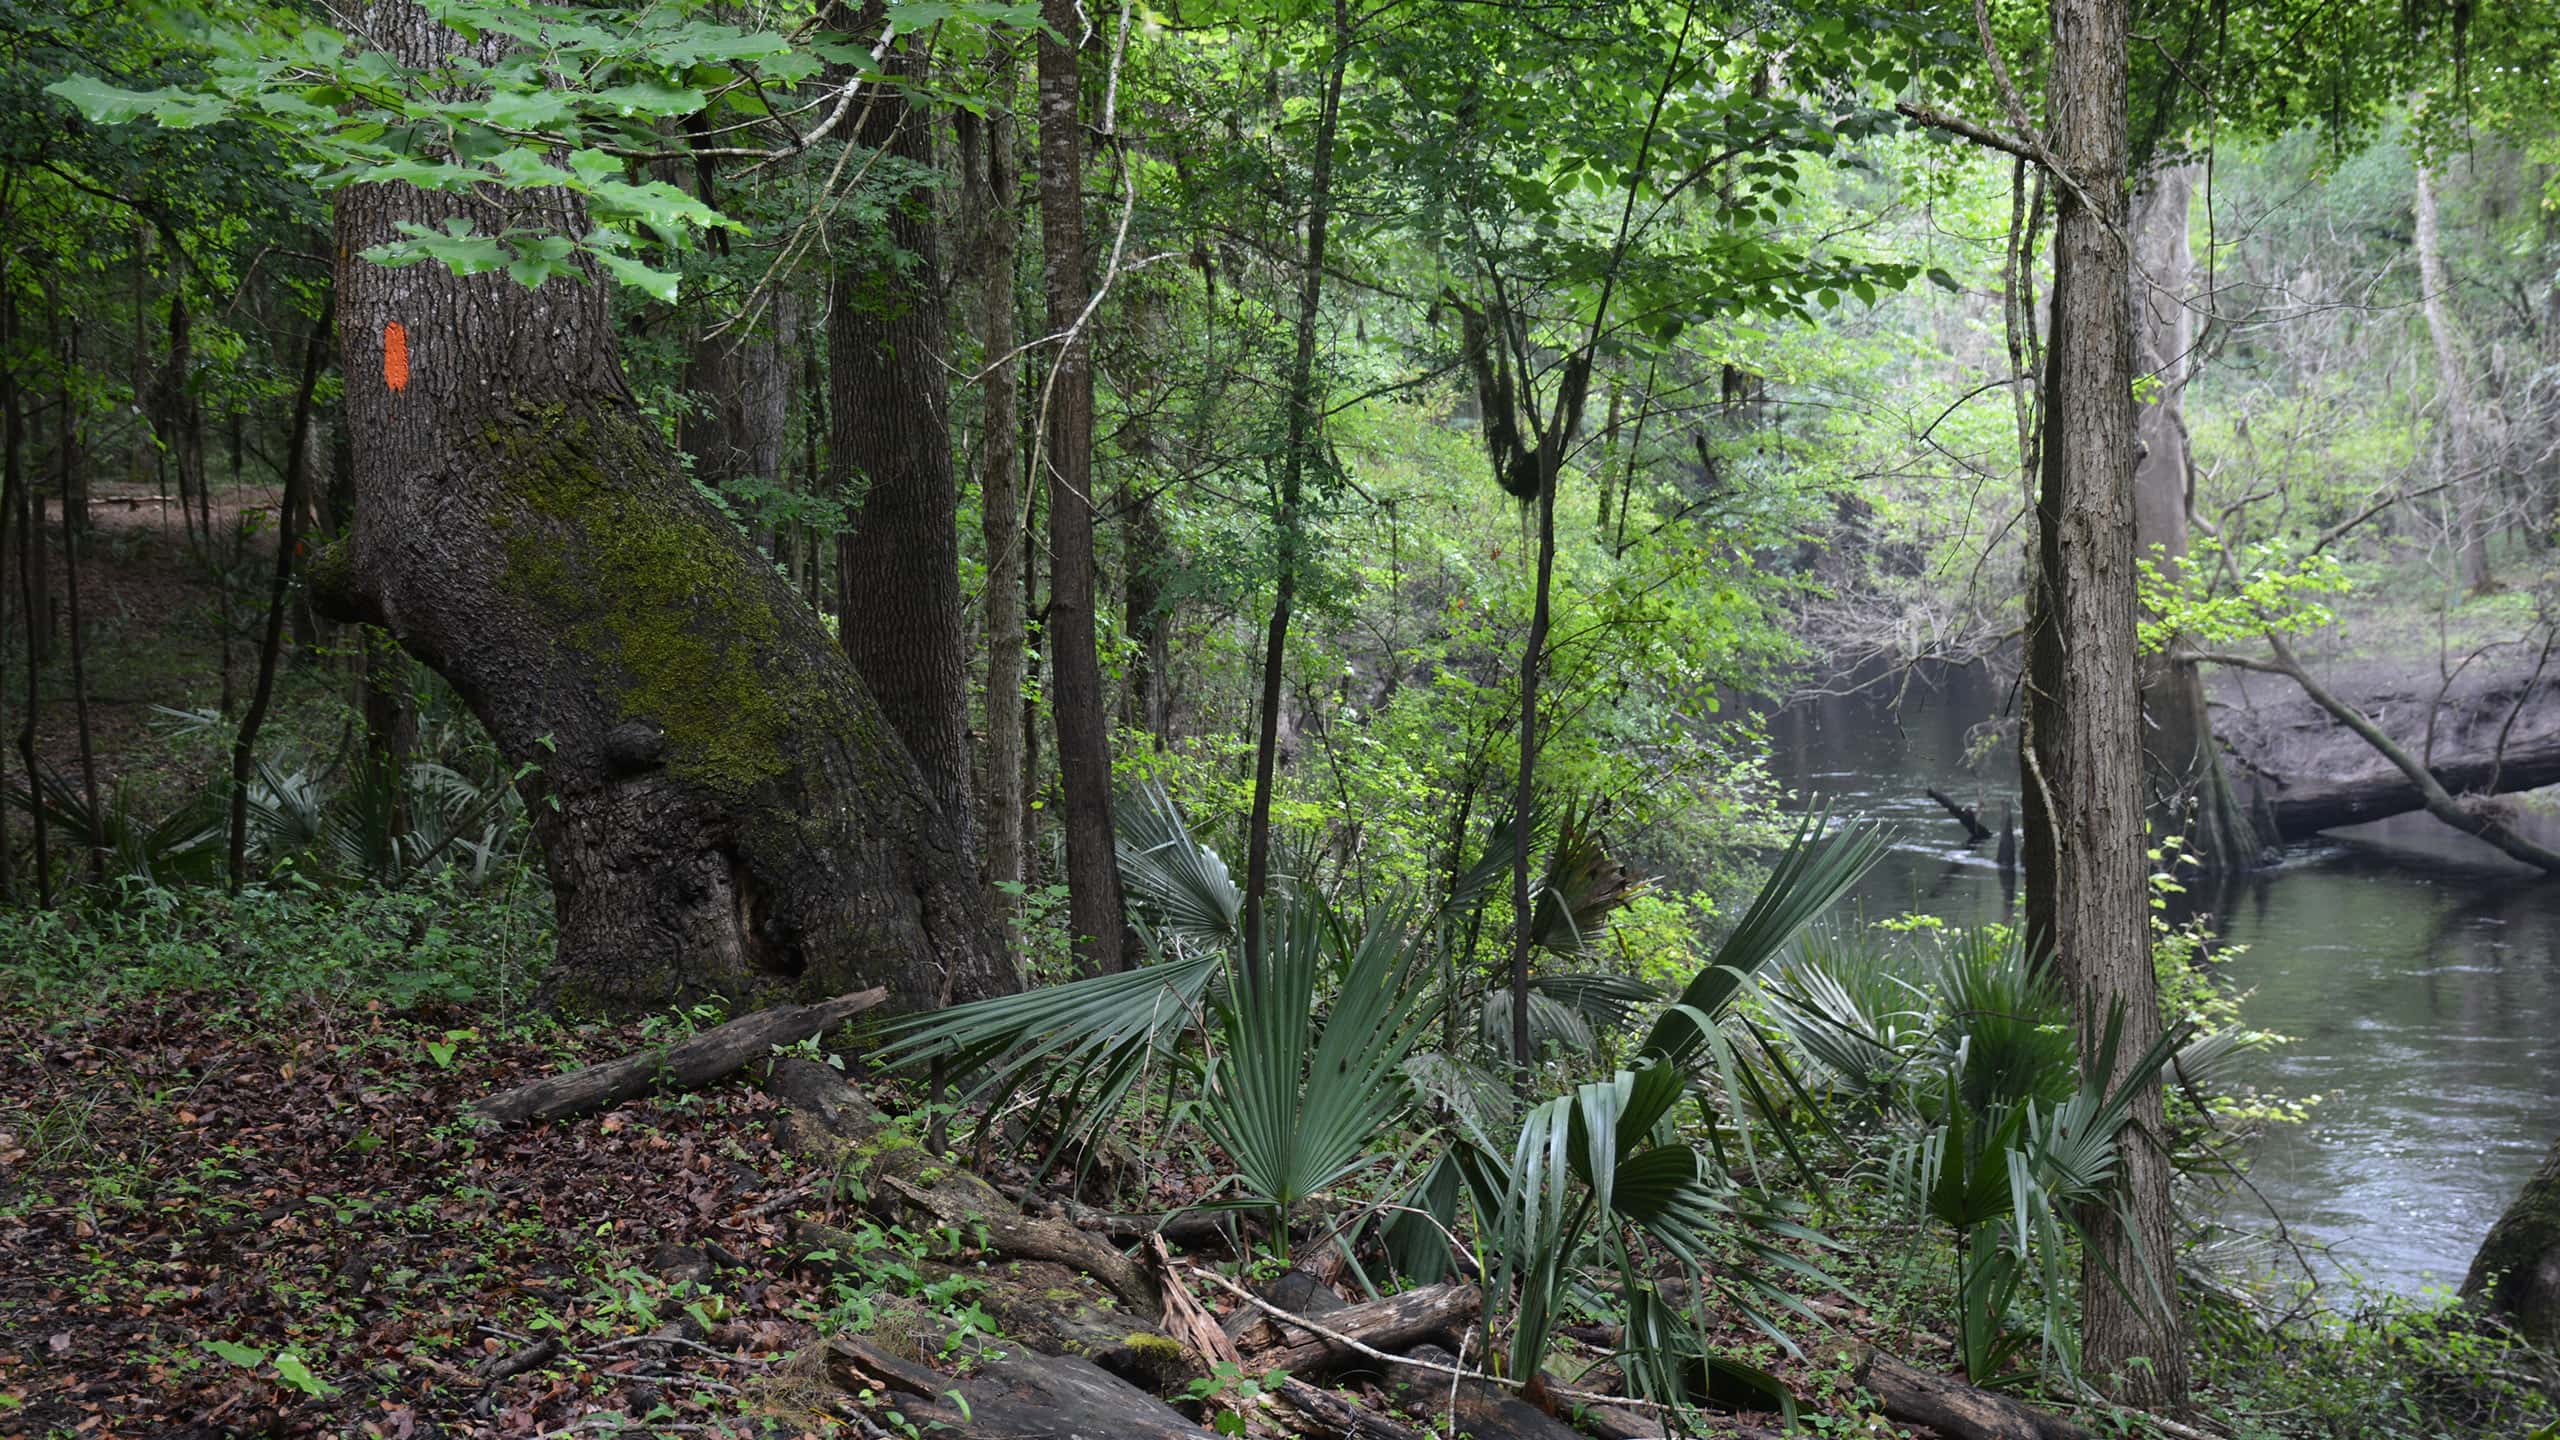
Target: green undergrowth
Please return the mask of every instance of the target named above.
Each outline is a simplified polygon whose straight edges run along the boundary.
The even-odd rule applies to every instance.
[[[31,998],[57,1002],[174,992],[207,992],[233,998],[373,1001],[401,1010],[429,1000],[482,1006],[504,1015],[524,1010],[550,959],[553,942],[550,894],[538,875],[517,874],[510,882],[474,891],[443,876],[405,887],[327,888],[288,877],[231,895],[212,887],[161,887],[131,884],[79,895],[59,909],[0,909],[0,948],[16,985]]]

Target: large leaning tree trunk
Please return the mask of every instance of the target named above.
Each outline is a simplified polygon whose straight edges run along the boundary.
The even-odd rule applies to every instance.
[[[2462,1297],[2508,1318],[2532,1345],[2560,1351],[2560,1141],[2556,1143],[2518,1197],[2487,1234],[2461,1287]]]
[[[1058,746],[1073,952],[1084,973],[1118,970],[1124,965],[1124,908],[1112,826],[1109,740],[1096,640],[1093,474],[1094,402],[1089,308],[1093,290],[1087,274],[1082,210],[1083,134],[1080,57],[1074,41],[1086,28],[1075,0],[1042,0],[1045,29],[1038,40],[1039,190],[1044,251],[1043,282],[1049,332],[1062,338],[1044,394],[1045,428],[1041,450],[1049,498],[1050,597],[1043,626],[1053,669],[1049,688]]]
[[[2157,167],[2133,200],[2134,374],[2153,378],[2157,386],[2137,410],[2134,503],[2137,554],[2157,567],[2164,580],[2178,580],[2188,564],[2191,454],[2183,413],[2183,392],[2192,372],[2193,324],[2185,291],[2194,267],[2188,219],[2198,165]],[[2237,871],[2254,865],[2260,846],[2226,772],[2212,724],[2200,668],[2193,662],[2165,654],[2144,659],[2141,696],[2148,804],[2158,833],[2182,837],[2185,853],[2211,872]]]
[[[431,264],[385,269],[360,259],[406,219],[434,229],[456,216],[584,234],[582,207],[560,193],[430,194],[400,183],[339,192],[337,289],[357,506],[348,539],[315,567],[314,584],[343,613],[379,624],[453,684],[516,766],[555,893],[559,942],[549,997],[570,1005],[637,1008],[695,996],[834,995],[878,982],[908,1009],[943,1003],[960,976],[999,972],[1004,962],[978,921],[973,865],[950,845],[917,765],[809,608],[694,487],[623,384],[603,285],[592,273],[556,277],[529,291],[499,272],[461,278]],[[407,0],[369,11],[372,40],[411,66],[456,53],[459,39]]]
[[[2096,1064],[2111,1014],[2124,1017],[2110,1090],[2162,1031],[2149,945],[2137,664],[2129,256],[2124,248],[2128,18],[2124,0],[2053,0],[2052,153],[2060,171],[2045,434],[2037,505],[2039,564],[2030,604],[2025,771],[2029,943],[2046,946],[2072,999],[2084,1063]],[[2161,1095],[2153,1084],[2135,1102],[2122,1145],[2117,1203],[2089,1207],[2082,1279],[2085,1354],[2093,1377],[2123,1401],[2154,1409],[2182,1404],[2187,1384]]]
[[[931,120],[908,103],[899,82],[920,79],[928,51],[923,32],[899,39],[886,64],[896,81],[869,97],[856,141],[887,159],[882,233],[843,237],[829,322],[832,489],[856,499],[851,528],[839,541],[838,595],[842,647],[924,773],[955,848],[970,852],[972,767],[957,536],[958,504],[950,441],[946,345]],[[865,7],[857,28],[877,31],[885,11],[877,4]]]

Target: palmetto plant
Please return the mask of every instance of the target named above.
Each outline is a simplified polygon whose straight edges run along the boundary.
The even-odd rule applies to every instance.
[[[1409,1109],[1413,1098],[1401,1070],[1429,1018],[1425,994],[1414,984],[1408,925],[1399,907],[1376,907],[1353,934],[1334,924],[1320,899],[1303,889],[1277,913],[1257,978],[1233,985],[1219,1011],[1220,1050],[1209,1067],[1204,1124],[1233,1161],[1243,1197],[1282,1215],[1380,1158],[1377,1143]],[[1327,969],[1340,972],[1329,1010],[1321,1007],[1320,988]]]
[[[888,1022],[881,1062],[897,1066],[931,1063],[972,1078],[967,1098],[997,1111],[1021,1101],[1053,1137],[1052,1156],[1087,1138],[1130,1100],[1144,1074],[1199,1071],[1193,1052],[1257,1001],[1229,995],[1225,957],[1240,938],[1242,896],[1221,856],[1195,836],[1177,805],[1152,781],[1134,788],[1115,809],[1117,859],[1139,924],[1159,958],[1145,966]],[[1604,934],[1609,913],[1641,888],[1602,853],[1585,819],[1565,825],[1540,902],[1541,942],[1563,954]],[[1532,984],[1532,1035],[1591,1050],[1596,1029],[1620,1024],[1654,989],[1628,977],[1577,971],[1538,978]],[[1384,943],[1383,912],[1371,915],[1352,941],[1321,939],[1355,929],[1329,918],[1317,888],[1283,866],[1272,949],[1309,944],[1342,952],[1342,987],[1348,990],[1365,956]],[[1486,855],[1464,872],[1422,930],[1446,934],[1453,906],[1481,905],[1509,872],[1518,826],[1497,827]],[[1457,1001],[1445,988],[1436,998],[1412,956],[1408,928],[1398,921],[1393,952],[1398,958],[1398,1063],[1416,1038],[1401,1023]],[[1469,990],[1465,1002],[1484,1005],[1507,1035],[1509,996]],[[1353,1005],[1348,1019],[1365,1026],[1375,1018]],[[1293,1018],[1302,1023],[1316,1012],[1302,1004]],[[1398,1079],[1398,1114],[1409,1088]],[[1363,1069],[1393,1077],[1396,1065]]]
[[[2071,1034],[2069,1004],[2053,974],[2004,930],[1946,935],[1908,980],[1894,976],[1883,953],[1836,945],[1797,958],[1772,989],[1773,1009],[1797,1049],[1887,1128],[1887,1168],[1895,1192],[1920,1216],[1952,1230],[1959,1360],[1977,1384],[2019,1379],[2028,1350],[2067,1373],[2076,1367],[2076,1340],[2068,1319],[2068,1248],[2080,1207],[2110,1200],[2120,1134],[2134,1099],[2183,1053],[2206,1065],[2229,1049],[2229,1041],[2174,1028],[2137,1059],[2124,1082],[2111,1091],[2087,1078]],[[2112,1014],[2090,1075],[2111,1074],[2123,1021]],[[2031,1328],[2013,1328],[2009,1316],[2028,1300],[2035,1306]]]
[[[1819,1272],[1775,1242],[1814,1236],[1766,1211],[1717,1159],[1687,1143],[1670,1123],[1683,1100],[1714,1105],[1705,1076],[1718,1073],[1730,1098],[1740,1066],[1726,1029],[1732,1000],[1809,921],[1835,903],[1870,867],[1883,848],[1877,831],[1853,825],[1829,834],[1826,816],[1809,816],[1742,920],[1648,1034],[1641,1063],[1532,1108],[1507,1147],[1478,1134],[1464,1137],[1452,1157],[1474,1209],[1489,1294],[1508,1298],[1507,1342],[1502,1346],[1509,1372],[1534,1386],[1567,1301],[1592,1290],[1591,1273],[1606,1275],[1630,1323],[1621,1360],[1637,1393],[1663,1402],[1685,1399],[1692,1376],[1712,1366],[1686,1307],[1667,1300],[1652,1278],[1666,1262],[1702,1283],[1711,1251],[1730,1245],[1758,1258],[1736,1298],[1747,1316],[1783,1341],[1770,1311],[1802,1306],[1766,1272],[1791,1272],[1823,1284]]]
[[[6,800],[52,830],[59,843],[76,851],[96,846],[110,877],[150,885],[204,884],[219,877],[223,865],[220,844],[222,817],[218,793],[208,788],[188,795],[157,818],[144,814],[142,797],[121,778],[94,810],[79,783],[48,768],[38,768],[34,788],[12,784]]]
[[[1121,858],[1131,889],[1152,912],[1165,958],[1151,965],[891,1023],[884,1062],[935,1061],[981,1076],[972,1097],[1000,1103],[1025,1095],[1049,1106],[1062,1138],[1085,1134],[1125,1101],[1147,1067],[1200,1068],[1203,1124],[1232,1160],[1238,1200],[1287,1212],[1384,1156],[1383,1141],[1424,1095],[1448,1102],[1450,1149],[1411,1192],[1410,1215],[1388,1230],[1401,1262],[1436,1244],[1443,1262],[1461,1203],[1473,1210],[1474,1263],[1501,1301],[1510,1373],[1533,1379],[1569,1303],[1601,1277],[1631,1319],[1623,1361],[1640,1394],[1676,1400],[1696,1374],[1716,1367],[1686,1309],[1654,1283],[1666,1263],[1703,1282],[1711,1253],[1730,1246],[1759,1257],[1737,1300],[1775,1336],[1774,1311],[1798,1304],[1773,1276],[1820,1274],[1779,1242],[1814,1238],[1764,1207],[1715,1157],[1688,1144],[1671,1122],[1682,1103],[1767,1095],[1728,1031],[1734,997],[1865,873],[1883,848],[1877,831],[1809,816],[1734,931],[1649,1030],[1639,1062],[1512,1118],[1506,1090],[1476,1086],[1462,1060],[1415,1050],[1433,1011],[1400,910],[1374,910],[1354,924],[1332,913],[1316,887],[1302,883],[1276,911],[1262,975],[1250,986],[1228,976],[1223,956],[1237,913],[1227,872],[1160,795],[1123,805]],[[1582,974],[1548,977],[1537,997],[1583,1026],[1623,1023],[1653,991],[1632,983]],[[1559,886],[1555,912],[1570,937],[1596,934],[1612,906],[1574,904],[1574,890]],[[1629,890],[1623,872],[1568,863],[1600,892]]]

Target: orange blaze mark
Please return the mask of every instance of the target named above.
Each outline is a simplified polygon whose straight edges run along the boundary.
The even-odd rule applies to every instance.
[[[386,385],[396,392],[404,389],[409,379],[409,362],[405,329],[398,321],[387,322],[384,329],[383,374]]]

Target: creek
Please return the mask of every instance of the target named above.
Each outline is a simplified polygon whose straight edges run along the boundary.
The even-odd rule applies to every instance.
[[[2290,1043],[2243,1057],[2238,1082],[2294,1098],[2321,1097],[2302,1124],[2275,1127],[2250,1147],[2249,1178],[2266,1203],[2234,1187],[2199,1199],[2236,1229],[2271,1235],[2270,1206],[2328,1280],[2344,1276],[2403,1294],[2458,1285],[2480,1240],[2560,1133],[2560,886],[2422,814],[2410,814],[2288,847],[2273,866],[2179,898],[2218,937],[2219,973],[2241,993],[2244,1024],[2291,1037]],[[2018,792],[2012,743],[1980,743],[2010,697],[1984,670],[1936,673],[1933,684],[1805,699],[1771,716],[1772,768],[1783,785],[1890,824],[1894,847],[1850,902],[1869,921],[1912,911],[1965,927],[2006,921],[2014,901],[1989,841],[1977,846],[1924,791],[1933,786],[1979,811],[1995,831]],[[2560,838],[2547,813],[2530,824],[2545,844]]]

